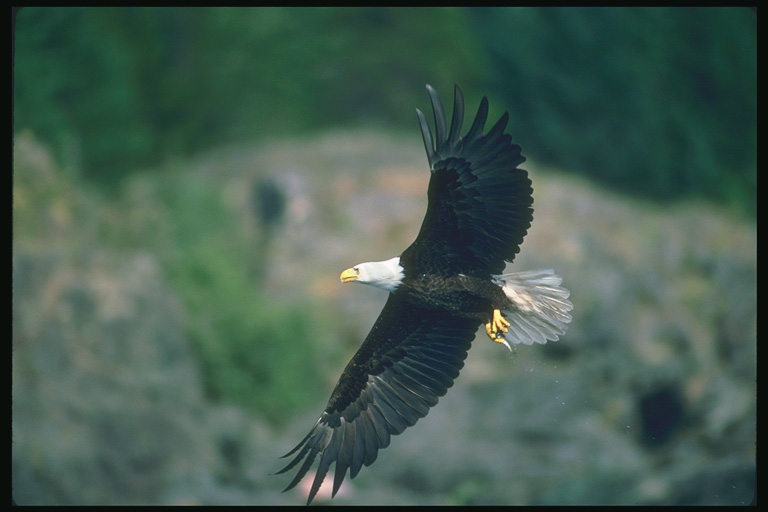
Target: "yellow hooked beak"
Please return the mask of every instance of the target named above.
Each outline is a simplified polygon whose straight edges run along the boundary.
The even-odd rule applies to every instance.
[[[353,282],[359,278],[359,273],[358,269],[353,267],[346,270],[341,273],[340,278],[341,282],[344,283]]]

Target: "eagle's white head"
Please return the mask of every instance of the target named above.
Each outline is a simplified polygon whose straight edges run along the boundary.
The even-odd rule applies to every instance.
[[[404,270],[400,263],[400,256],[383,261],[361,263],[342,272],[340,278],[343,283],[351,282],[372,285],[390,292],[395,291],[402,281],[404,277]]]

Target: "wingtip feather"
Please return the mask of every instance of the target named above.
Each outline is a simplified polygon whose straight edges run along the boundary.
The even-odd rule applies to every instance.
[[[435,137],[438,153],[439,153],[441,146],[445,143],[447,126],[444,109],[438,93],[433,87],[428,84],[426,86],[430,99],[434,113],[435,129]]]
[[[461,141],[460,132],[463,124],[464,108],[464,97],[461,89],[456,83],[454,91],[454,105],[450,129],[448,137],[448,141],[454,151],[459,145]]]
[[[434,142],[432,138],[431,130],[424,114],[418,109],[416,109],[418,119],[422,135],[425,148],[430,166],[431,167],[437,159]]]

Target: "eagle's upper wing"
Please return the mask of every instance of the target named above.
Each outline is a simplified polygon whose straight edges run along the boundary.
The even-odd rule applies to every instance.
[[[416,242],[401,255],[404,266],[418,273],[421,262],[428,262],[450,272],[472,273],[475,272],[501,274],[507,261],[513,260],[533,219],[531,182],[525,170],[516,168],[525,160],[518,145],[512,143],[510,135],[504,133],[509,117],[507,111],[487,134],[482,134],[488,114],[488,100],[483,98],[472,126],[464,136],[460,136],[464,113],[464,101],[461,89],[456,85],[454,107],[450,128],[447,128],[445,112],[436,91],[427,84],[436,122],[434,139],[424,113],[417,111],[431,172],[428,196],[428,208]]]
[[[478,325],[476,320],[451,317],[413,307],[403,302],[397,294],[390,294],[388,301],[364,342],[345,368],[325,410],[307,436],[285,458],[296,454],[289,464],[278,473],[283,473],[301,463],[298,473],[285,490],[293,487],[305,476],[319,455],[319,463],[308,499],[308,505],[319,489],[331,465],[335,463],[333,490],[334,496],[348,471],[353,479],[363,465],[368,466],[376,459],[378,451],[389,445],[391,435],[398,434],[424,416],[451,387],[461,368]]]

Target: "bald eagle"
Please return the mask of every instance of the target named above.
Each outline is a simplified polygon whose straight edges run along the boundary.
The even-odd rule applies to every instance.
[[[390,293],[387,302],[367,337],[344,369],[326,407],[308,435],[284,457],[294,457],[279,475],[301,464],[285,492],[299,483],[320,456],[306,504],[314,499],[331,465],[335,463],[332,496],[335,496],[349,469],[350,479],[375,461],[379,450],[389,446],[391,436],[399,434],[425,416],[454,383],[480,324],[492,341],[505,345],[541,343],[559,338],[570,321],[569,291],[560,286],[562,279],[550,269],[503,274],[506,262],[512,262],[533,219],[531,182],[526,171],[517,167],[525,161],[520,146],[512,143],[510,135],[504,133],[509,116],[507,111],[487,134],[483,133],[488,113],[488,101],[484,96],[469,131],[461,137],[465,103],[461,89],[456,85],[451,125],[447,127],[444,109],[435,89],[426,85],[434,113],[434,138],[424,114],[416,109],[430,167],[427,211],[416,240],[400,255],[384,261],[361,263],[341,273],[341,282],[373,285]]]

